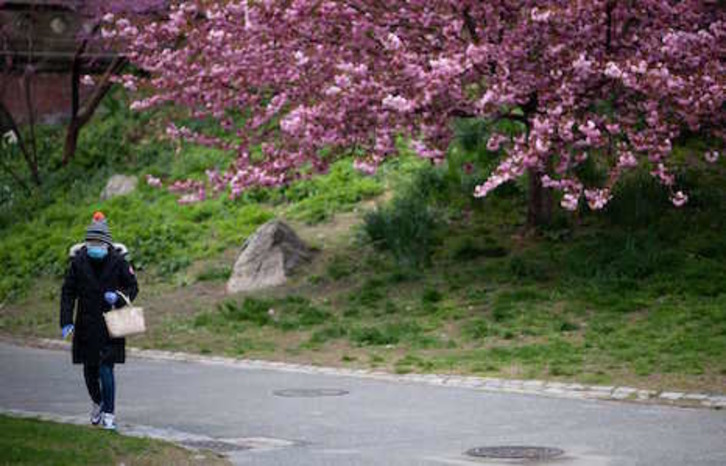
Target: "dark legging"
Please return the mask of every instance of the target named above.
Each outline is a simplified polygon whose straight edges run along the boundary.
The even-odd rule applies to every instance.
[[[87,388],[92,401],[97,404],[101,405],[102,411],[108,413],[114,413],[115,384],[114,382],[113,363],[105,363],[98,365],[93,365],[86,363],[84,366],[84,375]]]

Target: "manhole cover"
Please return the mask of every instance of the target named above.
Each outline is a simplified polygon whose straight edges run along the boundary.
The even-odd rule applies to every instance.
[[[188,440],[181,442],[181,444],[188,447],[196,449],[205,449],[220,453],[224,453],[251,449],[251,447],[228,442],[211,440]]]
[[[282,397],[300,397],[304,398],[319,397],[327,397],[347,395],[349,392],[345,390],[335,389],[316,388],[314,389],[291,389],[277,390],[273,392],[274,395]]]
[[[475,457],[502,459],[523,459],[542,460],[551,459],[563,455],[564,451],[560,449],[547,447],[523,446],[496,446],[494,447],[480,447],[471,449],[466,452],[467,455]]]

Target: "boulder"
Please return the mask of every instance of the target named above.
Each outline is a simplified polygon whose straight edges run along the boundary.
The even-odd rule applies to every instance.
[[[279,220],[273,220],[264,224],[250,237],[246,240],[237,259],[231,276],[227,283],[227,292],[231,294],[273,287],[284,284],[294,269],[304,262],[309,261],[312,257],[312,252],[289,226]]]
[[[101,200],[106,200],[116,196],[125,195],[134,191],[138,185],[138,181],[137,177],[116,174],[110,178],[101,194]]]

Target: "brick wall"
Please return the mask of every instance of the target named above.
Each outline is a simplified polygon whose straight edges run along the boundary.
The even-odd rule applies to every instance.
[[[31,78],[32,99],[37,122],[49,124],[54,124],[66,121],[70,117],[71,99],[70,73],[49,73],[36,75]],[[26,103],[22,76],[0,74],[0,78],[3,82],[3,86],[0,86],[3,90],[0,99],[13,116],[18,124],[28,123],[28,109]],[[85,86],[81,86],[81,103],[88,91],[84,91]]]

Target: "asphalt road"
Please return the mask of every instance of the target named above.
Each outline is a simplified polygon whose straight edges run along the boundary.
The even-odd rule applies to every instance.
[[[556,447],[566,452],[559,460],[535,464],[614,466],[646,465],[661,466],[726,465],[726,411],[676,408],[601,401],[556,399],[530,395],[498,394],[465,389],[400,383],[337,376],[305,374],[188,363],[130,359],[124,366],[117,366],[117,417],[121,423],[145,425],[219,438],[260,438],[290,440],[294,445],[281,448],[234,452],[231,458],[236,464],[336,466],[359,465],[445,465],[512,464],[507,462],[472,460],[462,453],[478,446],[529,445]],[[55,413],[61,415],[86,415],[89,405],[80,367],[72,365],[67,352],[22,348],[0,343],[0,409]],[[279,389],[341,389],[350,393],[342,396],[311,398],[279,397],[273,393]]]

